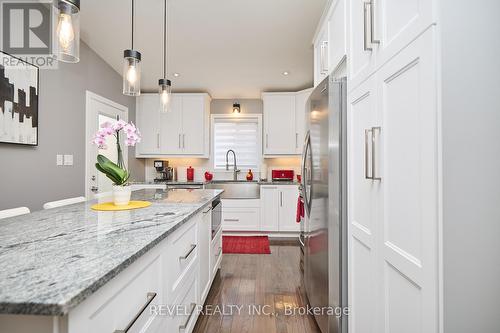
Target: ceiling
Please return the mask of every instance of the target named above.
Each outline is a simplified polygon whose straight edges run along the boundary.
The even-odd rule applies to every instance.
[[[313,80],[313,60],[312,39],[327,0],[168,0],[168,77],[172,82],[173,92],[208,92],[215,98],[259,98],[262,91],[293,91],[311,87]],[[131,30],[131,0],[84,0],[81,5],[81,38],[121,75],[124,49],[130,48]],[[147,92],[157,91],[158,79],[162,77],[163,0],[136,0],[135,49],[142,53],[142,91]],[[283,75],[284,70],[290,72],[288,76]],[[177,72],[181,74],[177,78],[172,75]]]

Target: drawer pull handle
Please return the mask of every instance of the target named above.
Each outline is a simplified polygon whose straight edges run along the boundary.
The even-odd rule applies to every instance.
[[[127,333],[135,323],[150,304],[157,295],[157,293],[155,292],[148,292],[147,295],[147,301],[135,316],[129,323],[124,330],[115,330],[114,333]]]
[[[180,255],[179,260],[186,260],[196,248],[197,246],[196,244],[192,244],[189,250],[184,256],[181,256]]]
[[[191,310],[187,318],[186,322],[182,325],[179,326],[179,332],[184,331],[187,327],[194,312],[196,308],[196,303],[191,303]]]
[[[203,211],[203,214],[205,214],[211,211],[212,209],[212,207],[210,207],[205,211]]]
[[[216,256],[217,258],[221,255],[222,251],[222,247],[219,247],[219,250],[217,255]]]
[[[239,221],[239,219],[224,219],[224,221],[228,221],[235,222]]]

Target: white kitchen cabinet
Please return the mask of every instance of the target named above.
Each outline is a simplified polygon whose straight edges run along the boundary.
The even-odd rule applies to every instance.
[[[210,257],[212,249],[211,248],[211,217],[212,215],[211,204],[203,209],[202,213],[202,217],[199,223],[198,229],[199,263],[199,297],[200,303],[204,303],[205,299],[208,294],[211,284],[211,278]]]
[[[306,113],[309,109],[307,102],[313,88],[297,92],[295,96],[295,111],[296,109],[295,118],[296,127],[295,150],[296,154],[302,154],[302,151],[305,139],[306,128]]]
[[[351,148],[349,154],[350,175],[349,182],[349,214],[350,250],[349,271],[352,314],[350,331],[354,333],[367,332],[408,332],[415,328],[419,331],[437,333],[438,321],[439,250],[438,245],[439,226],[438,191],[438,125],[435,47],[435,31],[431,28],[424,33],[349,94],[349,144]]]
[[[141,142],[136,146],[136,156],[145,155],[152,155],[160,153],[160,126],[159,103],[158,95],[151,95],[143,94],[140,98],[136,98],[136,123],[141,132],[142,138]]]
[[[332,2],[328,15],[328,58],[329,56],[328,65],[328,73],[330,73],[336,69],[343,61],[347,53],[346,44],[346,0],[337,0]]]
[[[211,272],[211,276],[210,280],[213,281],[217,273],[221,266],[222,256],[222,229],[219,230],[219,231],[212,240],[211,242],[210,261]]]
[[[224,199],[222,202],[222,227],[224,231],[254,231],[260,229],[260,203],[259,199]]]
[[[158,94],[143,94],[137,98],[137,125],[141,132],[143,137],[136,150],[136,157],[150,158],[171,156],[188,157],[200,157],[205,158],[209,156],[209,128],[210,106],[210,95],[201,93],[177,93],[172,95],[170,112],[160,114]]]
[[[349,53],[350,67],[349,71],[350,89],[355,88],[370,75],[410,43],[435,22],[433,10],[433,0],[403,0],[399,1],[381,0],[351,0],[349,4],[349,42],[350,48]]]
[[[260,201],[261,207],[261,231],[278,232],[300,232],[300,224],[296,222],[297,202],[299,194],[298,186],[294,185],[261,185],[261,197]]]
[[[261,230],[266,231],[279,231],[279,209],[280,201],[278,189],[278,186],[266,185],[262,185],[260,188],[260,195],[261,217]]]
[[[295,93],[262,93],[263,102],[264,124],[264,147],[263,149],[264,155],[291,155],[296,154],[296,146],[297,136],[295,116]]]

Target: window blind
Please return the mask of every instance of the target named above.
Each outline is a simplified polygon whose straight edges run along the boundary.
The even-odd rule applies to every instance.
[[[255,118],[216,118],[214,121],[214,144],[213,151],[215,169],[225,169],[226,165],[226,152],[230,149],[234,150],[236,154],[237,166],[240,170],[249,169],[256,169],[259,164],[258,133],[258,120]],[[229,156],[229,165],[232,166],[234,162],[232,152]]]

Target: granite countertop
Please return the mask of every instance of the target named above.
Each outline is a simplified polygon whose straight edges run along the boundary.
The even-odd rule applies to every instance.
[[[171,190],[167,191],[151,189],[132,192],[132,199],[153,201],[149,208],[115,212],[94,212],[90,207],[95,201],[42,211],[12,218],[5,219],[0,222],[0,314],[64,315],[80,303],[179,227],[214,199],[221,196],[222,190]]]

